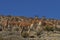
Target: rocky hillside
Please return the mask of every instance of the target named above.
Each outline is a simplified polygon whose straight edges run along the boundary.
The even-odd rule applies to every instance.
[[[51,19],[51,18],[49,18],[47,19],[46,17],[42,17],[42,18],[40,18],[36,16],[33,18],[33,17],[24,17],[24,16],[10,16],[10,15],[9,16],[0,16],[0,33],[2,35],[2,39],[10,40],[11,39],[12,40],[12,39],[15,39],[15,37],[18,38],[16,40],[19,39],[20,40],[20,39],[23,40],[23,39],[20,38],[33,38],[37,40],[38,37],[38,40],[40,40],[42,38],[42,40],[44,39],[45,40],[46,39],[52,40],[52,38],[54,38],[53,40],[55,40],[55,39],[60,39],[59,37],[60,37],[60,33],[59,32],[60,32],[60,20],[57,20],[57,19]],[[11,38],[13,38],[11,39]],[[9,39],[8,39],[9,38]]]

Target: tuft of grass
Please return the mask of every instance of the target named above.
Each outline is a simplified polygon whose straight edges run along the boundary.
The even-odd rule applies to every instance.
[[[55,29],[53,27],[47,26],[46,25],[45,30],[49,31],[53,31]]]
[[[3,40],[2,35],[0,35],[0,40]]]

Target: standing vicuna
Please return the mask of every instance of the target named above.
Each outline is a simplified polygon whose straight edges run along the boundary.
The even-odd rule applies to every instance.
[[[1,25],[3,27],[3,31],[6,31],[7,29],[7,27],[8,23],[7,25],[8,21],[6,20],[2,20]]]

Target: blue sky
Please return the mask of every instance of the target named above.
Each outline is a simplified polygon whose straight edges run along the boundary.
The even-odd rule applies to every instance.
[[[10,15],[21,16],[34,17],[32,16],[38,15],[40,17],[45,16],[49,18],[53,18],[60,19],[60,0],[0,0],[0,14],[6,15]]]

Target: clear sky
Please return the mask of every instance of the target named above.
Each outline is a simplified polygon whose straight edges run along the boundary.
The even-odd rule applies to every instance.
[[[55,18],[60,19],[60,0],[0,0],[0,14],[6,15],[10,15],[21,16],[34,17],[32,16],[38,15],[39,17],[44,16],[48,17],[49,18]]]

